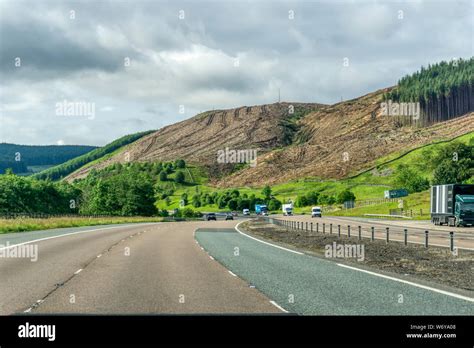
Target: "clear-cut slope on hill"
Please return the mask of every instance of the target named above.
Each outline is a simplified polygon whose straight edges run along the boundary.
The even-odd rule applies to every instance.
[[[166,161],[181,158],[191,163],[206,167],[214,184],[221,187],[242,186],[257,186],[284,182],[305,177],[313,177],[341,179],[371,166],[376,159],[400,151],[406,151],[435,141],[452,138],[474,130],[474,113],[426,127],[403,126],[396,117],[382,115],[381,105],[383,96],[389,89],[384,89],[355,99],[331,105],[303,103],[281,103],[224,110],[208,111],[189,119],[163,128],[129,145],[110,158],[89,167],[85,167],[66,177],[69,181],[84,177],[93,168],[100,169],[117,162],[136,161]],[[247,166],[229,175],[228,166],[217,163],[217,152],[226,148],[232,149],[258,149],[258,158],[256,167]],[[291,113],[292,106],[296,112]]]
[[[112,157],[91,166],[84,167],[73,173],[65,179],[69,181],[84,177],[93,168],[100,169],[117,162],[138,161],[166,161],[181,158],[193,163],[211,168],[215,168],[218,151],[226,148],[233,149],[256,149],[259,154],[284,146],[291,142],[291,138],[294,132],[282,123],[296,115],[303,114],[323,107],[323,104],[303,103],[277,103],[268,105],[252,106],[246,106],[228,110],[212,110],[197,115],[189,119],[163,128],[127,146]]]
[[[348,101],[336,104],[311,113],[300,120],[300,132],[307,141],[265,154],[258,158],[258,166],[237,172],[216,184],[220,186],[233,186],[271,184],[307,177],[314,177],[339,179],[349,176],[369,167],[379,158],[400,151],[407,151],[432,142],[456,137],[474,130],[474,112],[454,119],[425,127],[402,126],[395,117],[382,115],[381,105],[383,93],[389,89],[385,89]]]

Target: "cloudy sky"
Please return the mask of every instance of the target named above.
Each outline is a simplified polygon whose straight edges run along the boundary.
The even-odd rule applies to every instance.
[[[201,111],[276,102],[279,89],[283,101],[332,103],[356,97],[383,87],[394,85],[400,77],[430,63],[474,55],[474,1],[462,1],[223,1],[49,1],[0,0],[0,141],[25,144],[78,144],[103,145],[123,135],[161,127],[190,117]],[[66,102],[64,111],[59,107]]]

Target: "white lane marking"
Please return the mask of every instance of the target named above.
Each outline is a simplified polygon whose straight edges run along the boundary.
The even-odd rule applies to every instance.
[[[366,273],[376,276],[395,281],[410,285],[417,287],[446,295],[471,302],[474,302],[474,298],[469,297],[450,292],[438,289],[423,285],[408,281],[374,272],[365,270],[359,268],[353,267],[338,263],[337,265],[346,268]]]
[[[213,256],[209,255],[209,257],[211,260],[215,260]]]
[[[96,258],[100,258],[102,255],[102,254],[100,254],[96,256],[98,257]]]
[[[24,311],[24,313],[28,313],[31,312],[32,308],[31,306],[29,309],[28,307],[28,309]]]
[[[80,273],[83,269],[80,269],[75,272],[73,273],[76,275]]]
[[[36,242],[58,238],[82,233],[91,232],[110,229],[119,228],[123,228],[128,227],[131,225],[122,226],[124,225],[120,226],[115,226],[109,227],[90,230],[87,230],[75,232],[48,237],[43,238],[29,241],[12,245],[6,247],[0,248],[0,251],[3,250],[19,246]],[[23,232],[26,233],[28,232]]]
[[[228,273],[235,277],[237,277],[237,275],[232,272],[229,270],[228,269]]]
[[[269,302],[276,307],[282,311],[286,313],[288,313],[288,311],[286,310],[275,302],[275,301],[270,300]]]
[[[260,242],[264,244],[290,252],[300,255],[304,255],[304,253],[293,250],[277,245],[264,241],[261,240],[246,234],[239,230],[238,226],[245,221],[242,221],[235,226],[235,229],[241,234],[249,238]]]

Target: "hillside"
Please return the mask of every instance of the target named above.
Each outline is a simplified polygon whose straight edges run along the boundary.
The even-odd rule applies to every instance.
[[[208,111],[184,121],[165,127],[138,140],[97,163],[79,169],[65,179],[69,181],[85,177],[91,169],[101,169],[115,163],[157,161],[172,161],[181,158],[194,165],[204,167],[209,175],[210,183],[218,187],[261,186],[265,184],[277,184],[307,177],[338,180],[353,176],[374,166],[378,159],[440,141],[452,139],[474,130],[473,78],[471,72],[474,67],[474,59],[431,65],[401,79],[396,86],[379,90],[357,98],[332,105],[286,102],[225,110]],[[230,163],[221,164],[218,160],[218,152],[227,149],[234,150],[247,150],[256,151],[258,155],[256,164]],[[392,98],[397,107],[387,113],[387,104]]]
[[[250,107],[249,113],[247,108],[207,112],[154,132],[119,150],[112,156],[96,164],[82,168],[67,177],[68,181],[84,177],[93,168],[100,169],[117,162],[125,163],[128,153],[130,161],[164,161],[182,158],[190,163],[206,167],[213,185],[221,187],[261,186],[265,184],[275,184],[306,177],[317,177],[329,179],[340,179],[354,174],[371,166],[378,158],[401,151],[405,151],[440,140],[453,138],[474,130],[474,113],[426,127],[402,126],[392,117],[382,115],[380,106],[384,94],[391,89],[384,89],[355,99],[328,106],[317,104],[298,104],[299,116],[288,115],[288,103],[284,103]],[[237,149],[258,149],[257,167],[246,166],[220,180],[229,166],[216,163],[217,151],[226,147]]]
[[[310,111],[322,108],[323,104],[287,103],[277,103],[268,105],[245,107],[227,110],[215,110],[202,113],[189,119],[163,128],[142,138],[130,145],[123,148],[111,157],[92,166],[80,169],[67,177],[68,181],[84,177],[92,168],[99,169],[106,167],[114,163],[124,163],[128,161],[171,161],[181,157],[189,162],[201,165],[207,168],[211,174],[221,173],[233,166],[217,165],[216,160],[218,150],[223,150],[227,147],[231,149],[257,149],[259,154],[291,144],[297,132],[297,120]],[[294,112],[289,114],[290,107]]]
[[[23,173],[35,171],[36,167],[42,167],[56,165],[67,161],[73,158],[84,154],[98,148],[94,146],[74,145],[48,145],[44,146],[30,145],[21,145],[5,143],[0,143],[0,174],[4,172],[7,168],[12,168],[14,173]]]
[[[277,150],[259,157],[257,166],[236,173],[226,178],[224,182],[217,182],[221,186],[237,186],[271,184],[279,183],[303,177],[315,177],[337,179],[345,178],[371,166],[377,159],[399,151],[406,151],[426,144],[445,139],[450,139],[474,130],[474,113],[472,113],[427,127],[401,126],[394,118],[382,115],[380,106],[383,95],[387,90],[381,90],[362,97],[330,106],[309,114],[300,121],[300,133],[305,134],[307,139],[304,143],[294,144],[282,150]]]
[[[78,156],[66,162],[52,168],[49,168],[34,175],[35,179],[47,179],[56,180],[64,177],[81,167],[85,166],[92,165],[95,160],[99,161],[113,154],[117,150],[126,145],[131,143],[154,131],[147,131],[124,136],[100,148],[94,148],[94,150],[81,156]]]

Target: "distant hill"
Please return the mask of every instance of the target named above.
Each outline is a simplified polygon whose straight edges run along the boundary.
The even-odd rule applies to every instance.
[[[212,184],[221,187],[261,186],[267,184],[277,184],[308,177],[337,180],[350,177],[373,166],[379,158],[406,151],[436,142],[452,139],[474,131],[474,75],[470,74],[474,66],[474,59],[464,61],[436,64],[401,79],[397,86],[382,89],[363,96],[331,105],[285,102],[253,106],[244,106],[232,109],[207,111],[184,121],[165,127],[143,137],[97,162],[79,169],[65,178],[69,181],[86,177],[93,168],[99,170],[115,163],[186,160],[190,164],[206,168]],[[219,163],[217,154],[227,148],[233,150],[244,150],[257,151],[258,157],[255,165]],[[400,107],[387,113],[387,100],[391,100]],[[417,104],[406,114],[402,103]]]
[[[150,133],[155,132],[152,130],[150,131],[136,133],[124,136],[110,143],[103,147],[95,148],[91,151],[87,153],[73,158],[67,161],[64,161],[59,165],[49,168],[34,175],[35,178],[40,179],[46,179],[57,180],[70,174],[79,168],[84,166],[86,167],[101,160],[109,156],[122,147],[131,143]]]
[[[0,174],[4,173],[7,168],[11,168],[14,173],[25,173],[34,171],[36,167],[40,168],[59,164],[98,148],[94,146],[74,145],[48,145],[44,146],[28,145],[21,145],[5,143],[0,143]]]

